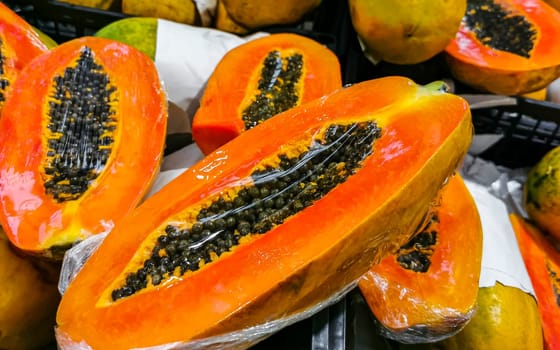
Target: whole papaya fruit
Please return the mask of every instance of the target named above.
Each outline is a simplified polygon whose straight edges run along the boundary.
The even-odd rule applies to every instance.
[[[122,11],[123,13],[135,16],[147,16],[165,19],[181,23],[194,25],[198,23],[199,19],[198,11],[194,1],[192,0],[162,0],[158,1],[144,0],[122,0]]]
[[[20,350],[33,349],[43,349],[47,345],[54,343],[54,336],[55,316],[60,298],[57,287],[59,267],[55,264],[37,261],[23,255],[14,249],[2,230],[0,233],[0,277],[3,282],[0,291],[0,349],[16,349]]]
[[[98,8],[103,10],[107,10],[111,8],[111,7],[115,1],[116,0],[58,0],[58,1],[75,5],[94,8]]]
[[[241,35],[248,34],[249,30],[233,20],[227,11],[224,5],[223,0],[218,0],[216,11],[216,15],[214,21],[214,28],[224,31]]]
[[[253,29],[274,25],[282,25],[291,24],[299,21],[308,13],[321,4],[321,0],[284,0],[280,2],[275,0],[222,0],[225,11],[230,15],[233,21],[246,28]]]
[[[477,300],[478,305],[476,313],[469,323],[457,334],[442,341],[419,346],[405,345],[400,346],[401,350],[412,350],[494,350],[498,349],[519,350],[543,350],[542,327],[536,301],[532,296],[515,287],[507,286],[497,282],[493,287],[480,287]]]
[[[98,30],[94,35],[97,37],[115,40],[132,46],[149,56],[153,61],[155,57],[157,39],[158,19],[151,17],[129,17],[112,22]]]
[[[415,64],[426,60],[443,51],[452,39],[459,28],[461,21],[466,9],[466,0],[407,1],[397,0],[349,0],[350,13],[353,26],[364,47],[366,56],[374,62],[383,61],[396,64]]]
[[[530,218],[543,230],[557,240],[560,240],[560,145],[547,153],[530,170],[526,181],[524,185],[524,206]]]

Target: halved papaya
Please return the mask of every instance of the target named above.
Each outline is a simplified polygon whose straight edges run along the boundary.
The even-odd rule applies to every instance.
[[[327,299],[363,275],[371,265],[406,242],[423,217],[443,182],[453,173],[466,152],[472,137],[472,126],[468,104],[460,97],[440,91],[441,83],[422,87],[403,77],[389,77],[353,85],[284,112],[247,131],[203,159],[145,201],[110,232],[65,291],[57,315],[59,338],[101,349],[124,349],[187,341],[238,330],[293,314]]]
[[[560,0],[544,0],[545,2],[555,9],[559,11],[560,11]]]
[[[476,205],[473,198],[461,177],[457,173],[440,191],[440,197],[436,202],[427,225],[395,253],[390,255],[374,266],[359,280],[359,288],[371,310],[381,333],[386,337],[405,343],[420,343],[437,341],[451,336],[458,332],[468,323],[475,311],[481,269],[482,251],[482,226]]]
[[[458,80],[480,90],[498,94],[515,95],[523,94],[541,89],[560,76],[560,48],[556,43],[560,33],[560,13],[541,0],[468,0],[467,10],[460,27],[454,39],[445,50],[451,74]]]
[[[546,238],[543,232],[520,216],[515,214],[510,214],[510,220],[516,236],[522,257],[524,261],[536,295],[538,308],[540,314],[544,337],[545,349],[560,349],[560,254]]]
[[[37,57],[26,66],[13,86],[12,95],[6,103],[0,123],[0,221],[12,243],[24,251],[58,258],[67,246],[90,235],[108,231],[141,200],[158,171],[165,141],[167,110],[166,99],[154,64],[148,57],[132,47],[107,39],[85,37],[67,42]]]
[[[217,65],[209,79],[200,102],[200,106],[193,119],[192,132],[193,138],[203,153],[207,154],[234,138],[242,132],[283,111],[326,94],[342,86],[340,66],[336,55],[328,48],[313,40],[298,34],[283,33],[271,35],[248,42],[229,51]]]
[[[48,50],[47,46],[41,39],[39,35],[31,25],[0,1],[0,112],[9,95],[17,75],[30,60]]]

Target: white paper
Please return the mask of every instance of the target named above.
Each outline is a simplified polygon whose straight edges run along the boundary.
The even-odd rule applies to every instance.
[[[476,155],[480,154],[495,144],[503,138],[504,138],[504,134],[478,134],[474,136],[474,137],[469,149],[469,154]]]
[[[266,33],[256,33],[250,36],[242,37],[215,29],[188,25],[162,19],[158,19],[158,26],[156,46],[155,63],[168,96],[168,99],[182,109],[186,111],[204,85],[218,63],[227,52],[233,48],[250,40],[267,35]]]
[[[165,171],[179,169],[189,168],[204,157],[202,152],[195,143],[192,143],[164,157],[162,164],[159,171]]]
[[[513,229],[510,222],[507,208],[503,201],[490,194],[487,188],[472,181],[465,179],[467,186],[474,198],[481,218],[483,233],[483,246],[482,267],[479,285],[481,287],[489,287],[495,285],[496,281],[508,286],[515,287],[533,295],[535,295],[531,282],[523,261]]]

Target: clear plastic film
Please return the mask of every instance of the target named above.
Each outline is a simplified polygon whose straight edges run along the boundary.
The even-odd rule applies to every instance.
[[[351,290],[357,285],[353,282],[326,299],[294,314],[278,319],[255,326],[224,334],[207,338],[185,342],[177,342],[150,347],[136,348],[132,350],[219,350],[217,349],[239,350],[246,349],[271,336],[282,329],[312,316],[321,310],[339,301]],[[64,350],[90,350],[92,349],[86,342],[75,342],[62,332],[55,328],[56,339],[59,349]],[[73,260],[81,260],[85,257],[74,257]],[[88,249],[84,249],[81,253],[86,253]],[[95,241],[89,243],[95,245]]]
[[[482,259],[480,265],[480,276],[477,287],[491,287],[498,283],[519,289],[531,295],[535,295],[533,288],[519,250],[518,244],[507,214],[514,212],[526,217],[522,202],[522,187],[528,172],[527,168],[511,169],[499,166],[469,153],[464,160],[460,173],[476,205],[482,226]],[[436,342],[452,336],[461,330],[475,314],[477,306],[475,303],[471,308],[459,310],[443,303],[437,304],[429,299],[433,294],[440,293],[447,283],[442,283],[440,288],[434,288],[439,282],[433,281],[428,285],[420,279],[414,284],[414,278],[405,278],[402,273],[400,277],[383,262],[374,267],[360,279],[359,286],[374,315],[377,331],[384,336],[402,343],[427,343]],[[487,147],[476,143],[486,143],[487,139],[475,138],[474,149]],[[466,222],[463,211],[456,216]],[[468,248],[463,244],[455,248],[463,250]],[[449,262],[439,260],[440,268]],[[456,299],[463,298],[457,293]]]
[[[373,314],[378,333],[390,339],[403,343],[420,343],[435,342],[456,334],[467,324],[475,312],[482,253],[482,235],[476,208],[461,177],[456,175],[448,180],[426,216],[426,223],[418,230],[410,241],[403,245],[394,253],[386,257],[364,274],[358,284],[362,294]]]
[[[412,344],[437,342],[452,336],[459,332],[470,320],[476,311],[476,305],[466,310],[461,310],[450,306],[429,304],[426,300],[423,291],[419,288],[412,288],[408,286],[401,289],[400,299],[393,301],[387,296],[378,296],[374,297],[361,287],[362,294],[371,309],[373,304],[383,305],[382,309],[392,314],[377,315],[373,313],[373,319],[377,332],[384,337],[401,343]],[[364,286],[374,284],[378,286],[385,286],[389,283],[399,285],[397,281],[389,281],[381,272],[369,271],[359,280],[359,284]],[[405,310],[401,309],[403,304],[414,305]],[[425,322],[414,323],[420,316]],[[410,320],[406,315],[411,315]],[[391,318],[390,322],[387,317]]]
[[[188,211],[181,210],[172,215],[145,239],[141,249],[137,250],[125,269],[127,277],[123,284],[117,284],[110,295],[115,300],[128,297],[145,288],[173,288],[173,283],[180,283],[180,277],[176,273],[196,272],[202,265],[211,264],[223,254],[239,244],[250,242],[281,224],[290,216],[312,205],[357,171],[364,159],[371,154],[374,141],[379,136],[380,130],[372,121],[340,125],[334,124],[320,130],[308,142],[285,145],[278,159],[266,159],[256,166],[247,178],[227,178],[219,187],[219,191],[213,191],[199,203],[189,206]],[[239,349],[246,348],[287,326],[310,316],[338,300],[357,283],[344,278],[346,285],[332,285],[328,282],[320,286],[330,293],[319,292],[320,296],[311,306],[307,301],[292,305],[264,323],[252,327],[216,337],[183,343],[164,344],[150,349],[203,349],[226,348]],[[103,239],[86,240],[68,252],[64,260],[60,288],[62,294]],[[62,332],[56,331],[60,349],[88,349],[88,344],[76,344],[68,340]],[[270,260],[277,257],[262,256],[255,264],[271,269]],[[286,257],[291,256],[286,264],[302,264],[298,257],[287,250]],[[227,276],[220,276],[220,283],[226,283]],[[148,250],[152,252],[148,257],[143,252]]]

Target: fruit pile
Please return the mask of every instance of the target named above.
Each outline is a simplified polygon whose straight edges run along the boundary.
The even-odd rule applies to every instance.
[[[524,213],[511,213],[511,223],[535,296],[500,281],[490,287],[480,287],[483,258],[483,223],[484,203],[477,202],[459,172],[474,135],[469,103],[439,80],[423,86],[408,78],[392,75],[344,86],[338,54],[313,38],[293,33],[266,33],[267,27],[295,25],[322,5],[320,0],[283,2],[227,0],[210,2],[187,0],[145,1],[63,0],[68,3],[122,12],[131,16],[103,27],[94,35],[57,43],[0,2],[0,274],[7,278],[0,296],[0,349],[43,349],[50,345],[61,349],[202,348],[247,348],[287,326],[282,321],[315,312],[355,285],[370,308],[378,332],[401,348],[461,348],[560,349],[560,199],[560,148],[552,150],[529,171],[525,186]],[[483,93],[518,95],[541,91],[560,76],[560,49],[551,44],[560,29],[560,13],[540,0],[463,0],[426,2],[348,0],[350,20],[365,56],[372,66],[384,62],[408,67],[442,56],[452,79]],[[202,80],[189,125],[194,142],[204,157],[150,196],[146,196],[159,173],[167,145],[171,102],[183,93],[167,80],[160,50],[162,20],[200,29],[193,35],[227,34],[239,40],[217,52],[192,52],[200,61],[215,62],[208,74],[189,70],[181,60],[172,66]],[[64,290],[56,287],[67,250],[95,236],[105,237]]]

